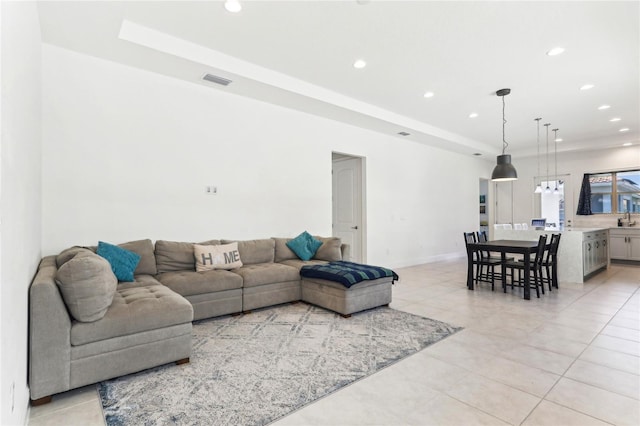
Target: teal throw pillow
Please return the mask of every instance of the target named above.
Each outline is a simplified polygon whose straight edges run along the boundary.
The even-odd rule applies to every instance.
[[[286,245],[302,260],[306,261],[311,259],[315,254],[319,248],[323,243],[312,236],[306,231],[305,231],[299,235],[295,238],[287,242]]]
[[[111,244],[100,241],[96,253],[107,260],[111,266],[113,272],[119,281],[134,281],[134,272],[141,258],[141,256],[133,252]]]

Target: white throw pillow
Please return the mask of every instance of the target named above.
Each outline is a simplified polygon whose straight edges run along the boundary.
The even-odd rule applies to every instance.
[[[238,242],[221,245],[204,245],[194,244],[194,254],[196,265],[196,271],[201,272],[216,269],[223,269],[227,270],[232,269],[239,268],[243,266],[238,249]]]

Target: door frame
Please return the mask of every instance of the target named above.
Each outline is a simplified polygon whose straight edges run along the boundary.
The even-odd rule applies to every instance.
[[[367,226],[366,195],[366,157],[340,152],[332,151],[332,171],[334,163],[346,160],[356,160],[356,162],[360,179],[358,181],[359,188],[356,188],[356,193],[361,195],[359,200],[360,208],[360,213],[361,217],[359,219],[361,232],[359,234],[360,238],[361,258],[359,259],[352,258],[353,262],[366,263],[367,255]],[[334,206],[335,198],[333,192],[333,171],[332,174],[332,183],[331,188],[332,194],[332,204],[331,208],[332,214],[332,236],[335,222],[334,212],[335,212]]]

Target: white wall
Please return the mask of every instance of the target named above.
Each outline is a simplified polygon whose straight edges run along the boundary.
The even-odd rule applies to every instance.
[[[197,241],[213,238],[258,238],[274,236],[293,236],[304,230],[323,235],[331,234],[331,152],[335,151],[366,157],[368,226],[368,262],[395,267],[424,262],[442,255],[463,253],[462,230],[477,228],[478,177],[490,173],[490,162],[447,152],[235,95],[218,90],[83,55],[44,44],[43,113],[43,252],[49,255],[74,244],[96,244],[99,239],[118,243],[139,238]],[[204,185],[217,185],[218,196],[204,195]]]
[[[25,425],[28,408],[27,363],[28,289],[41,256],[41,44],[37,9],[34,2],[2,2],[0,3],[1,25],[1,132],[0,218],[0,296],[1,347],[0,358],[0,425]]]
[[[633,168],[640,169],[640,145],[591,151],[564,153],[558,151],[558,164],[557,169],[558,175],[570,175],[568,184],[569,192],[564,195],[571,201],[571,205],[566,212],[566,219],[571,220],[574,227],[611,226],[616,226],[617,217],[621,215],[605,215],[579,216],[575,215],[582,181],[584,173],[611,171]],[[534,177],[537,173],[537,162],[535,157],[527,158],[513,158],[513,163],[518,172],[519,179],[513,183],[513,196],[504,193],[500,208],[500,216],[508,219],[511,215],[512,202],[513,200],[514,222],[529,222],[531,218],[535,216],[535,197],[540,197],[534,194]],[[549,168],[552,181],[555,171],[553,158],[552,156]],[[546,164],[543,156],[541,162],[541,173],[546,175]]]

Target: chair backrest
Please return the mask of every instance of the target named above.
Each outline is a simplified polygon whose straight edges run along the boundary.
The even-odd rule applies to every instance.
[[[523,223],[522,225],[522,229],[524,230],[528,230],[529,228],[528,224],[527,223]]]
[[[522,224],[518,223],[515,223],[514,225],[514,229],[517,230],[522,230]]]
[[[534,262],[537,265],[541,265],[544,259],[544,254],[547,249],[546,245],[547,237],[546,235],[540,235],[537,249]]]
[[[552,234],[551,238],[550,247],[550,255],[553,256],[557,255],[561,234],[557,233],[559,234]]]
[[[512,228],[512,224],[510,223],[505,223],[507,224],[503,224],[503,228],[506,230],[511,230]]]
[[[488,241],[486,231],[478,231],[477,234],[477,241],[480,242],[486,242]]]
[[[475,233],[473,232],[464,232],[465,246],[470,243],[475,243],[477,242]]]
[[[494,229],[503,229],[503,225],[501,224],[494,224]]]

